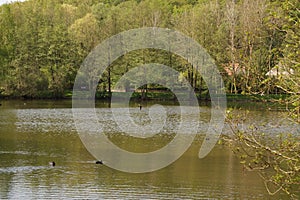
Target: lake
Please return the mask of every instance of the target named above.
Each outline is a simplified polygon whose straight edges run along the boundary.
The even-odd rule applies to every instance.
[[[170,165],[157,171],[145,173],[127,173],[110,168],[106,165],[99,165],[95,164],[96,159],[89,153],[81,141],[74,124],[72,112],[72,104],[71,100],[51,101],[3,101],[0,110],[0,199],[133,199],[263,199],[274,198],[288,199],[283,193],[270,197],[267,193],[263,183],[259,176],[254,172],[245,171],[239,161],[229,149],[222,145],[216,145],[210,154],[203,159],[199,159],[197,155],[202,142],[208,120],[210,115],[208,106],[201,106],[201,124],[198,135],[190,147],[180,158]],[[285,119],[285,113],[272,108],[265,110],[258,106],[249,106],[248,122],[257,124],[262,131],[275,135],[281,132],[291,132],[296,135],[300,133],[299,126]],[[106,134],[114,143],[122,148],[138,152],[146,152],[162,147],[175,137],[172,133],[172,119],[164,132],[156,136],[137,140],[118,132],[118,128]],[[97,111],[104,113],[110,108],[106,102],[97,102]],[[168,110],[176,109],[176,105],[165,105]],[[223,133],[228,135],[229,129],[225,125]],[[48,166],[50,161],[55,161],[56,166]],[[234,112],[246,112],[243,108]],[[142,120],[144,115],[139,115]],[[132,108],[138,107],[134,104]],[[103,120],[103,123],[110,123]]]

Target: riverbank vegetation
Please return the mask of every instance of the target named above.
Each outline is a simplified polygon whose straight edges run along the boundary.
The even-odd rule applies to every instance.
[[[94,47],[111,36],[126,30],[143,27],[163,27],[177,30],[191,37],[201,44],[215,60],[225,82],[227,93],[238,94],[257,94],[261,95],[281,93],[299,93],[299,85],[292,86],[294,82],[299,83],[299,1],[278,0],[274,1],[264,0],[217,0],[213,1],[203,0],[126,0],[122,1],[114,0],[71,0],[67,1],[51,0],[29,0],[24,2],[1,5],[0,10],[0,96],[35,98],[59,98],[64,97],[67,91],[71,91],[76,74],[83,60]],[[180,72],[200,95],[207,90],[200,74],[195,72],[196,68],[202,66],[191,66],[179,57],[168,52],[146,49],[135,52],[130,52],[111,65],[99,81],[98,91],[111,94],[113,88],[119,78],[130,69],[145,63],[156,62],[170,66]],[[123,89],[136,89],[132,84]]]

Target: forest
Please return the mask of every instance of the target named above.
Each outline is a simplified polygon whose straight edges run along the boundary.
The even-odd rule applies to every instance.
[[[65,98],[66,93],[71,92],[78,69],[88,54],[99,44],[106,39],[120,32],[136,28],[147,27],[157,27],[174,29],[192,38],[205,48],[215,61],[224,80],[227,94],[257,94],[262,95],[283,93],[288,94],[299,94],[300,60],[299,52],[300,22],[300,2],[296,0],[64,0],[28,0],[28,1],[2,5],[0,11],[0,97],[47,98]],[[200,74],[195,72],[195,66],[191,66],[184,60],[173,53],[150,49],[145,49],[138,51],[130,52],[110,65],[99,81],[98,92],[111,93],[114,86],[120,77],[130,69],[142,64],[152,62],[170,65],[189,81],[190,85],[198,92],[208,93],[207,88]]]

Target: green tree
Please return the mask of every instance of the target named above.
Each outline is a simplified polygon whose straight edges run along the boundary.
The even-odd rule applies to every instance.
[[[9,88],[11,77],[12,76],[10,67],[10,63],[13,58],[13,54],[15,47],[15,42],[14,38],[15,32],[15,23],[14,19],[13,14],[9,5],[4,5],[0,7],[0,45],[1,43],[0,50],[0,94],[7,95],[9,95],[13,92]]]
[[[251,126],[246,131],[239,128],[246,116],[235,116],[229,112],[228,119],[233,133],[230,137],[224,136],[225,140],[231,144],[233,150],[240,156],[241,161],[248,170],[257,171],[262,178],[268,191],[272,195],[282,191],[289,195],[292,199],[299,199],[300,173],[300,136],[283,133],[276,137],[268,136],[258,131],[255,126]],[[275,31],[269,31],[271,40],[270,48],[274,46],[274,53],[269,49],[270,53],[274,54],[279,57],[275,61],[283,70],[279,73],[277,70],[276,81],[276,86],[291,95],[288,100],[292,105],[291,113],[292,119],[295,119],[295,123],[300,123],[299,107],[300,97],[299,87],[300,79],[299,67],[300,62],[299,51],[300,12],[299,8],[300,4],[298,1],[274,1],[271,6],[277,8],[270,11],[270,17],[266,20],[270,23],[269,27],[274,27]],[[276,34],[277,30],[281,34]],[[277,42],[282,45],[276,45]],[[272,41],[277,39],[280,41]]]
[[[296,0],[289,1],[285,0],[280,5],[283,11],[277,15],[281,16],[283,20],[283,24],[278,28],[285,33],[284,41],[282,44],[282,53],[283,57],[280,60],[280,62],[284,68],[287,74],[280,77],[279,80],[278,86],[286,92],[291,94],[290,102],[293,106],[292,115],[299,123],[300,121],[300,55],[300,9],[300,2]]]

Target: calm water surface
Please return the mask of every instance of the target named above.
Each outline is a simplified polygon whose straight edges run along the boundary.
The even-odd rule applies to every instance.
[[[261,180],[255,173],[244,171],[238,160],[233,155],[230,150],[218,144],[209,155],[203,159],[198,159],[197,155],[202,142],[202,136],[197,137],[193,144],[181,158],[169,166],[158,171],[142,174],[131,174],[117,171],[102,165],[96,165],[95,160],[84,147],[76,131],[72,118],[71,101],[3,101],[0,110],[0,199],[131,199],[269,199],[273,198],[288,199],[282,194],[272,197],[268,196]],[[283,113],[274,111],[267,111],[252,110],[249,115],[249,121],[259,124],[262,130],[274,134],[281,131],[299,133],[299,126],[282,119]],[[152,148],[159,148],[172,139],[172,124],[172,119],[166,132],[144,142],[132,142],[131,139],[119,133],[117,129],[110,132],[110,137],[119,147],[145,152]],[[209,107],[201,107],[201,125],[198,133],[204,133],[209,119]],[[108,105],[104,103],[97,103],[97,111],[105,112]],[[56,167],[48,166],[50,161],[56,161]],[[166,106],[172,110],[173,106]],[[225,127],[224,134],[228,131]]]

